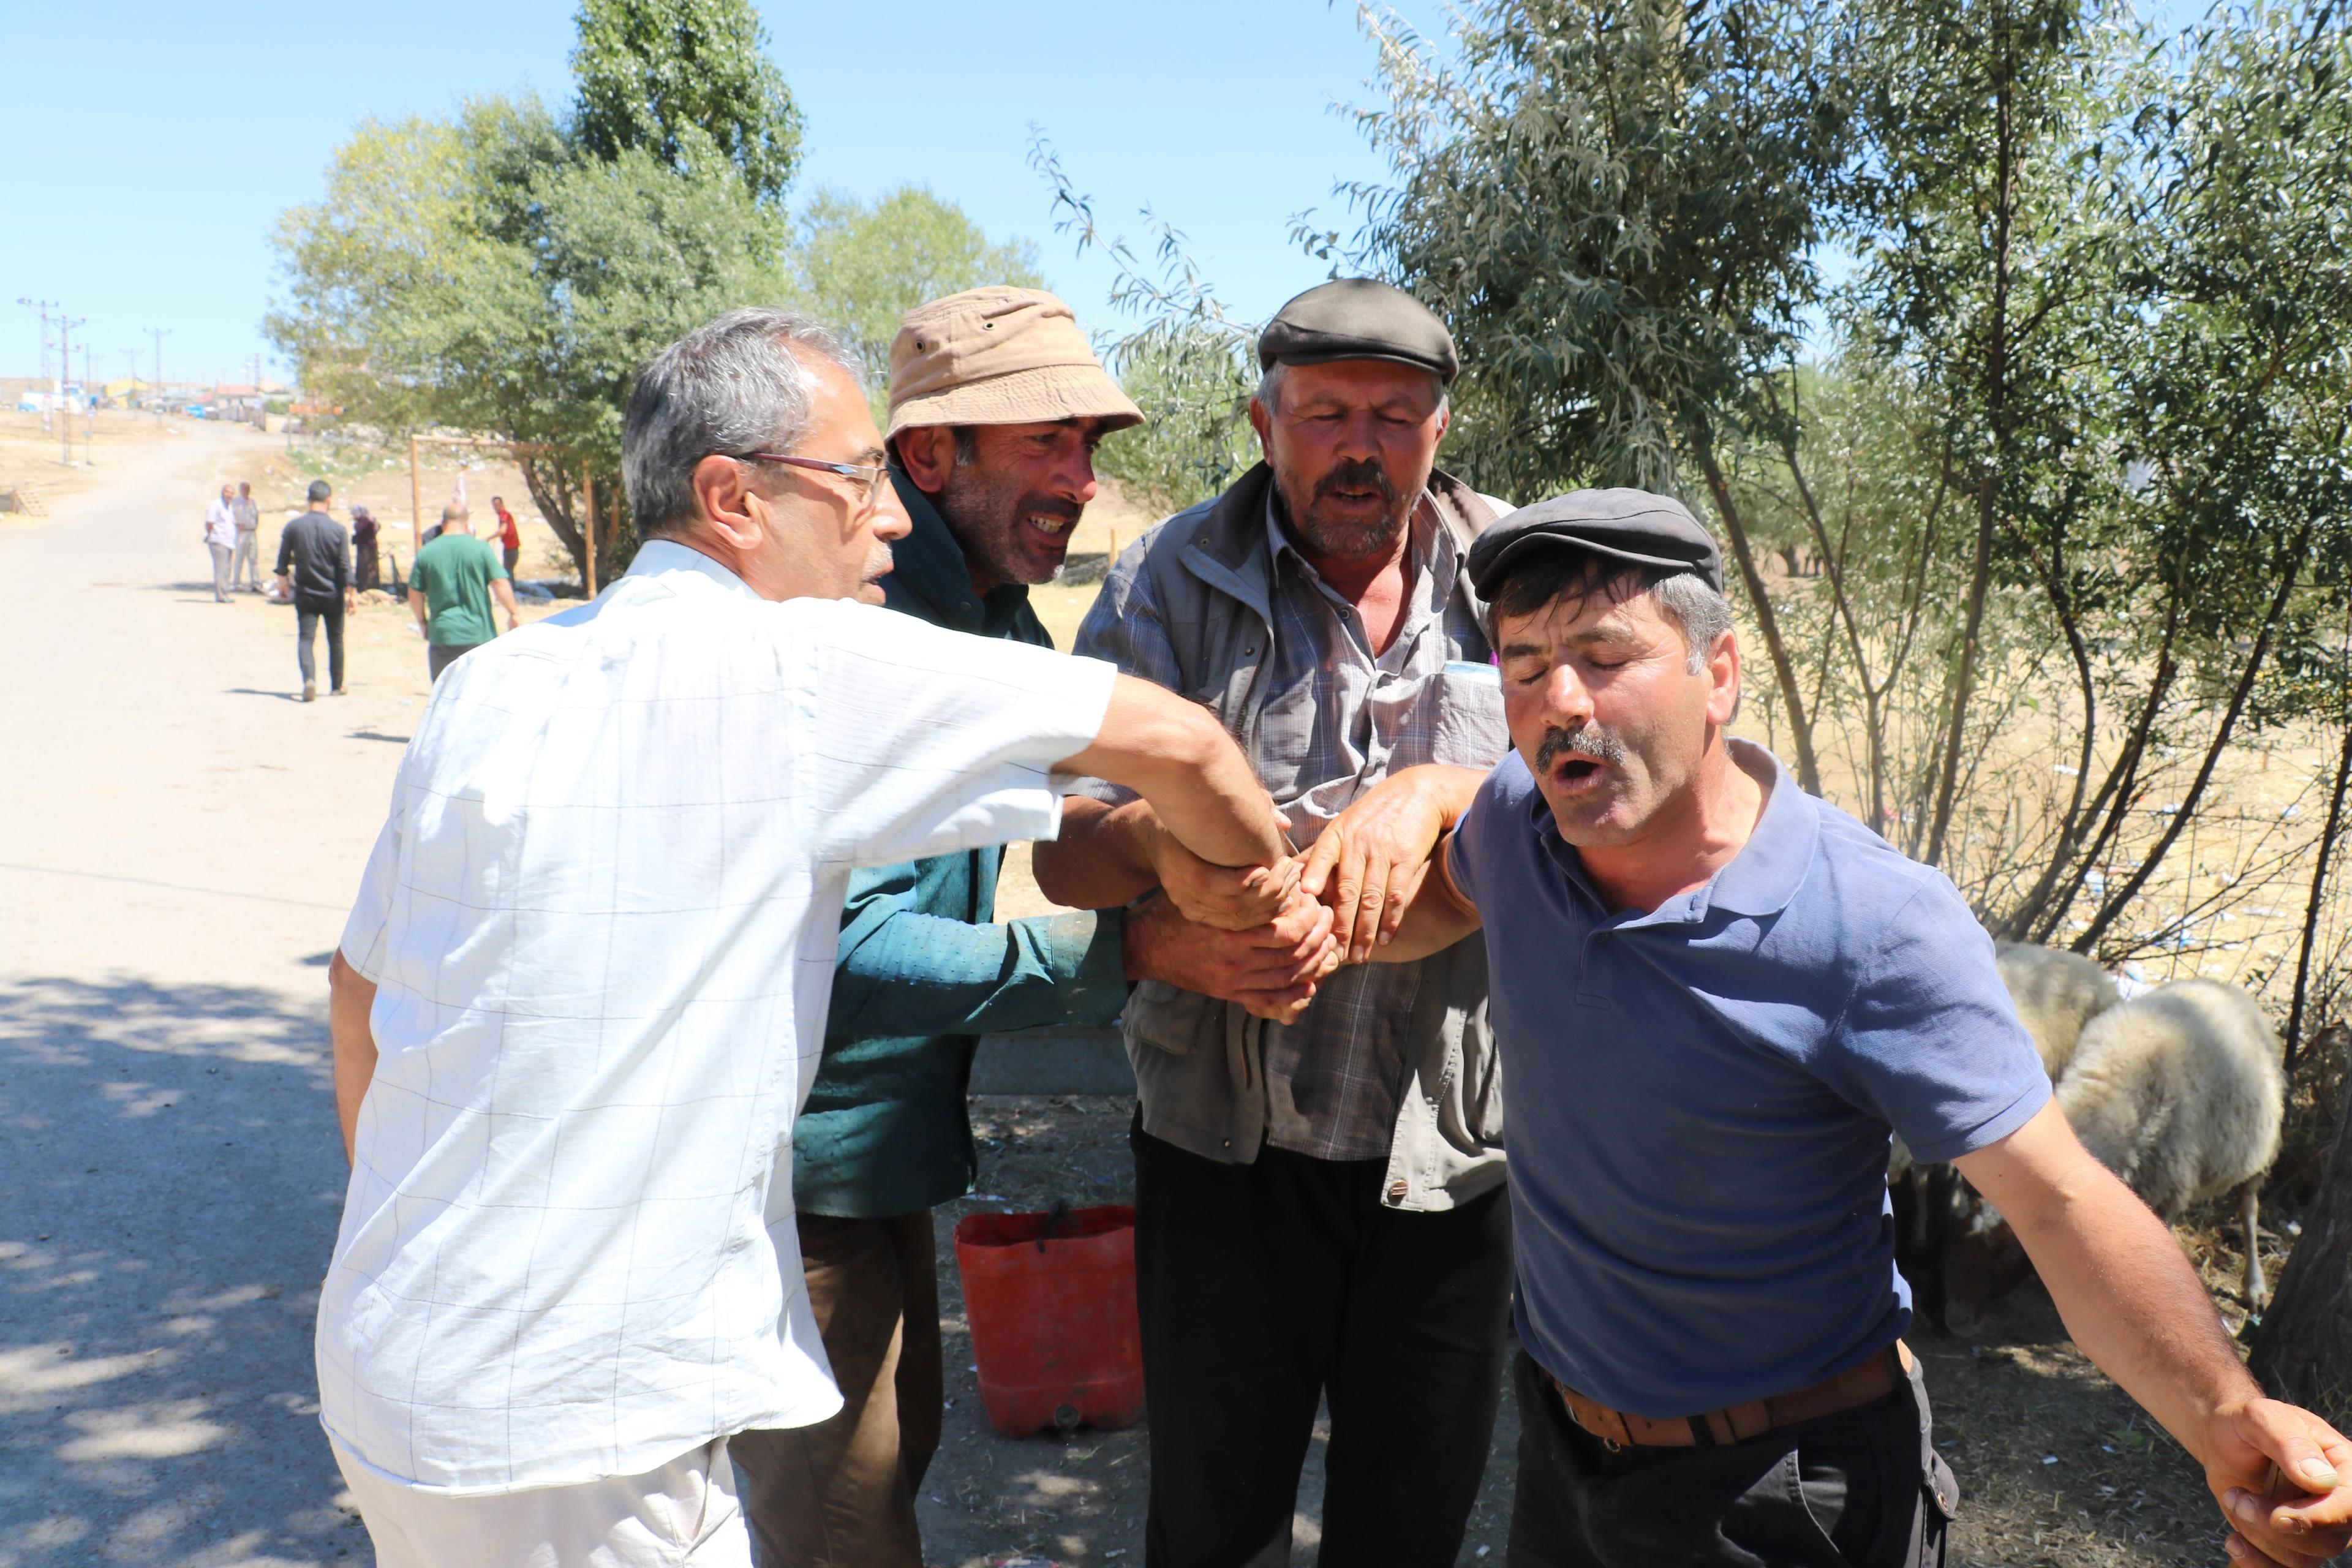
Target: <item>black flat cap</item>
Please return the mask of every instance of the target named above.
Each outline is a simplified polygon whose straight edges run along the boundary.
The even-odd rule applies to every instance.
[[[1486,598],[1509,565],[1538,552],[1571,549],[1624,563],[1698,575],[1719,594],[1725,587],[1720,553],[1714,541],[1681,502],[1672,497],[1633,489],[1577,490],[1521,508],[1496,521],[1474,542],[1465,564],[1473,587]]]
[[[1451,334],[1439,318],[1412,296],[1390,285],[1368,278],[1331,280],[1296,297],[1280,310],[1262,332],[1257,349],[1262,372],[1276,363],[1307,364],[1360,359],[1391,361],[1433,371],[1449,384],[1460,369]]]

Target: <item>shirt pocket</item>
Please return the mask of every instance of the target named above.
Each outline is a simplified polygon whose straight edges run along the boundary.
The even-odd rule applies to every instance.
[[[1454,661],[1445,664],[1429,684],[1426,700],[1430,704],[1430,762],[1486,770],[1500,761],[1510,746],[1504,716],[1499,670],[1493,665]]]
[[[1223,1003],[1155,979],[1139,982],[1130,993],[1123,1014],[1128,1026],[1136,1037],[1172,1056],[1192,1055],[1213,1016],[1221,1027]]]

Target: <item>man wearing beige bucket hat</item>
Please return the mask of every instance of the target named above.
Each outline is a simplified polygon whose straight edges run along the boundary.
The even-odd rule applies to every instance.
[[[1106,1025],[1120,1012],[1130,978],[1150,973],[1209,990],[1221,977],[1154,961],[1147,922],[1129,922],[1118,910],[993,922],[1000,851],[992,847],[854,873],[845,906],[823,1063],[795,1133],[793,1177],[806,1285],[845,1408],[815,1426],[741,1434],[731,1448],[749,1485],[746,1511],[767,1562],[800,1568],[920,1568],[914,1497],[941,1434],[943,1386],[932,1208],[968,1191],[976,1167],[965,1090],[979,1035],[1051,1024]],[[1052,646],[1027,597],[1061,567],[1072,531],[1097,490],[1091,455],[1104,435],[1141,422],[1141,413],[1101,366],[1066,304],[1045,291],[998,286],[956,293],[908,311],[892,348],[887,441],[891,481],[913,524],[881,585],[887,605],[930,624],[975,636]],[[1292,919],[1318,963],[1330,918],[1299,899]]]

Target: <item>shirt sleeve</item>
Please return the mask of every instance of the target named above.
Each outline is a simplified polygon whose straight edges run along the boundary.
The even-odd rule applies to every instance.
[[[1004,842],[1055,837],[1066,780],[1051,776],[1053,764],[1093,744],[1103,722],[1116,674],[1109,665],[1010,641],[947,631],[873,605],[797,601],[811,618],[808,669],[813,744],[803,750],[804,799],[810,804],[821,861],[872,866]]]
[[[405,791],[402,783],[395,783],[393,806],[366,862],[359,891],[338,944],[346,962],[372,983],[381,984],[386,962],[385,945],[398,877]]]
[[[1118,1014],[1127,995],[1118,911],[1076,913],[978,925],[920,911],[919,864],[903,863],[852,873],[825,1033],[833,1039],[977,1034],[1058,1024],[1105,1025]]]
[[[1153,538],[1149,534],[1121,555],[1082,623],[1072,650],[1076,655],[1102,659],[1126,674],[1181,693],[1181,673],[1160,607],[1143,567]],[[1074,780],[1070,792],[1118,806],[1137,798],[1134,792],[1100,779]]]
[[[1485,867],[1490,863],[1515,813],[1525,815],[1526,795],[1533,790],[1533,783],[1515,752],[1509,752],[1487,775],[1445,842],[1446,865],[1457,891],[1475,908]]]
[[[281,540],[275,570],[277,575],[286,575],[289,572],[293,545],[292,527],[290,524],[281,531]]]
[[[2021,1126],[2052,1098],[2049,1078],[1995,967],[1992,944],[1948,883],[1928,882],[1919,888],[1893,920],[1860,978],[1818,1064],[1823,1078],[1845,1098],[1882,1114],[1923,1163],[1946,1162],[1992,1143]]]

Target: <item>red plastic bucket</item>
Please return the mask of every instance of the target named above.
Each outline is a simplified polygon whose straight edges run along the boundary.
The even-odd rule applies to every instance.
[[[981,1393],[992,1426],[1006,1436],[1025,1436],[1052,1426],[1067,1432],[1085,1423],[1106,1429],[1131,1426],[1143,1414],[1143,1388],[1136,1300],[1132,1208],[1126,1205],[1066,1210],[1057,1219],[1045,1214],[974,1214],[959,1222],[954,1237]]]

